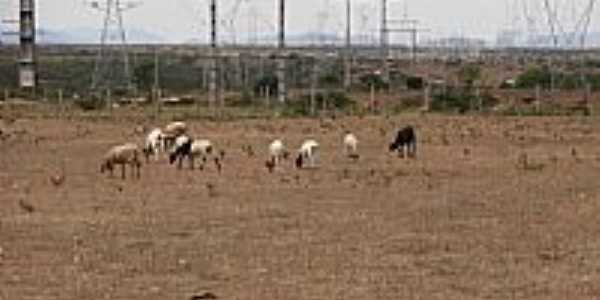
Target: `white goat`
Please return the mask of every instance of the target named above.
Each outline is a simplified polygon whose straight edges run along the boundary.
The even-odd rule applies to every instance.
[[[289,153],[286,148],[284,144],[280,139],[275,139],[269,146],[269,157],[266,163],[266,165],[270,172],[272,172],[276,166],[280,164],[282,159],[288,159]]]
[[[159,161],[159,154],[161,150],[164,150],[163,139],[163,134],[161,129],[155,128],[150,132],[146,138],[145,144],[143,150],[146,158],[146,162],[148,162],[151,155],[154,155],[155,161]]]
[[[357,155],[358,141],[357,137],[353,134],[349,132],[347,132],[344,137],[343,140],[344,152],[346,156],[351,157],[356,157]]]
[[[112,178],[115,165],[122,165],[122,179],[125,179],[125,166],[129,164],[132,168],[132,174],[135,172],[137,178],[140,178],[140,171],[141,167],[140,156],[141,154],[139,150],[137,145],[132,143],[129,143],[117,146],[110,149],[103,158],[100,170],[102,174],[106,171],[109,171]]]
[[[297,158],[296,159],[296,168],[303,168],[305,164],[305,161],[308,161],[310,166],[314,168],[316,165],[315,161],[318,155],[319,144],[314,140],[306,140],[299,149]]]

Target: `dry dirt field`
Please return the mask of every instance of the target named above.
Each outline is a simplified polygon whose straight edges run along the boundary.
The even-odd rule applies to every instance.
[[[259,120],[225,123],[189,122],[198,137],[208,137],[228,152],[222,175],[211,166],[206,171],[177,170],[163,161],[143,165],[141,180],[110,178],[99,173],[99,159],[111,145],[131,140],[142,142],[143,134],[136,133],[138,124],[126,121],[67,121],[22,119],[0,126],[12,135],[0,141],[0,300],[40,299],[185,299],[210,291],[220,299],[594,299],[600,298],[600,118],[528,118],[400,116],[389,118],[340,119],[330,122],[311,120]],[[284,137],[287,144],[296,148],[303,138],[314,137],[322,143],[319,169],[295,171],[290,160],[282,170],[270,175],[264,167],[267,144],[274,137]],[[420,139],[418,159],[405,161],[387,152],[387,144],[399,126],[414,123]],[[345,128],[353,130],[361,140],[359,162],[347,161],[341,154],[341,136]],[[65,182],[57,186],[50,179],[64,168]],[[250,144],[256,152],[252,158],[240,149]]]

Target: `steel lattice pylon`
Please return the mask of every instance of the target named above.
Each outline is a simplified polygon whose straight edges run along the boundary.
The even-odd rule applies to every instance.
[[[131,73],[129,62],[129,49],[123,21],[123,12],[128,9],[135,6],[131,4],[125,5],[119,0],[107,0],[102,4],[96,2],[92,2],[92,7],[101,11],[104,13],[104,18],[99,47],[92,77],[92,90],[113,89],[117,88],[128,89],[132,88]],[[116,33],[116,38],[112,35]]]
[[[569,28],[568,24],[564,24],[560,17],[560,2],[556,3],[549,0],[543,0],[543,5],[546,12],[547,21],[553,41],[553,47],[575,47],[584,48],[591,21],[592,15],[596,4],[596,0],[585,0],[586,4],[579,7],[579,12],[576,11],[575,3],[571,2],[573,6],[573,13],[572,28]]]

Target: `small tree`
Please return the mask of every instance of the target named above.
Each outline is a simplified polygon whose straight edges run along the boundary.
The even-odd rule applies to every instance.
[[[269,90],[269,96],[272,96],[276,94],[277,90],[278,82],[278,78],[273,74],[265,74],[265,75],[258,79],[254,85],[254,90],[255,94],[260,94],[260,93],[268,88]]]
[[[522,89],[535,88],[536,86],[540,86],[545,88],[549,88],[551,84],[551,73],[547,67],[539,67],[535,66],[529,68],[524,72],[517,77],[516,82],[516,87]]]
[[[359,80],[364,89],[369,90],[372,86],[376,89],[386,89],[389,85],[385,82],[380,74],[370,73],[368,74],[362,75]]]
[[[473,87],[474,83],[480,79],[481,75],[481,68],[477,65],[473,64],[469,64],[464,66],[460,69],[460,70],[458,75],[461,81],[469,88]]]

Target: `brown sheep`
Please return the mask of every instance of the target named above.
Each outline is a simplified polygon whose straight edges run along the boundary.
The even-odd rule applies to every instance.
[[[141,154],[136,144],[128,143],[111,148],[103,158],[100,171],[103,173],[109,170],[111,178],[113,175],[114,165],[121,165],[122,169],[122,179],[125,179],[125,171],[126,165],[130,165],[132,168],[132,172],[139,180],[141,167],[140,156]]]

